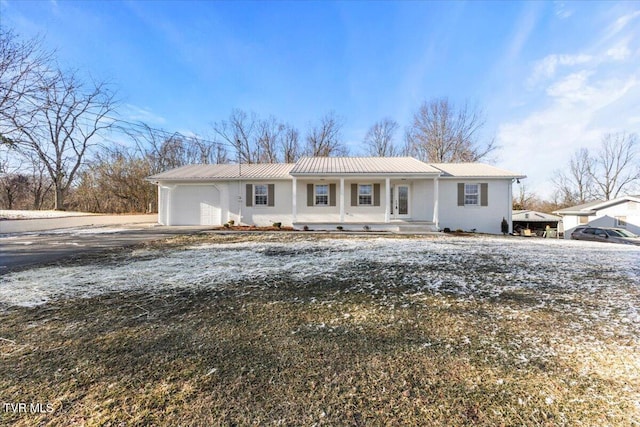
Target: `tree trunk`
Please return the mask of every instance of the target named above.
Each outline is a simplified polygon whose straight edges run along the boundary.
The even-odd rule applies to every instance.
[[[62,188],[63,187],[57,184],[55,186],[55,210],[65,210],[64,207],[64,192]]]

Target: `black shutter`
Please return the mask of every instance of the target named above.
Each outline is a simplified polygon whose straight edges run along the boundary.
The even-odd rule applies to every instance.
[[[373,206],[380,206],[380,184],[373,184]]]
[[[358,184],[351,184],[351,206],[358,206]]]
[[[314,206],[314,184],[307,184],[307,206],[312,207],[310,206]]]
[[[268,184],[268,206],[271,207],[275,206],[275,185],[273,184]]]
[[[465,204],[465,184],[463,183],[458,183],[457,185],[458,191],[457,198],[458,204],[457,202],[458,206],[464,206]]]
[[[329,205],[332,206],[336,206],[336,184],[330,184],[329,187]]]
[[[481,183],[480,186],[480,190],[481,206],[488,206],[488,183]]]
[[[246,184],[246,206],[249,207],[253,206],[253,185],[251,184]]]

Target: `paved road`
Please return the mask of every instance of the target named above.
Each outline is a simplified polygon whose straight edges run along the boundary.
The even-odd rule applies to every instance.
[[[96,253],[133,245],[143,242],[159,240],[178,235],[197,233],[207,228],[203,227],[166,227],[153,224],[137,224],[133,225],[121,225],[105,227],[93,227],[71,228],[50,231],[4,234],[0,235],[0,275],[17,270],[55,262],[85,254]]]
[[[66,228],[77,227],[116,225],[129,224],[146,224],[157,223],[157,214],[142,214],[140,215],[95,215],[32,219],[16,220],[4,220],[0,221],[0,234],[30,232],[36,231],[55,230]]]

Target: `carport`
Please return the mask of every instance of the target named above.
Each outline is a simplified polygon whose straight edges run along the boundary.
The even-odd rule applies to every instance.
[[[512,217],[513,231],[523,235],[524,230],[530,230],[532,235],[543,236],[548,227],[557,232],[559,222],[562,218],[551,214],[529,210],[514,210]]]

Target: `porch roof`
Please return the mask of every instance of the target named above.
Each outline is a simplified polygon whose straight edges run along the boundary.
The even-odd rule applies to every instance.
[[[375,174],[388,175],[425,175],[438,176],[441,172],[437,169],[412,157],[304,157],[297,162],[290,173],[293,176],[318,175],[371,175]]]

